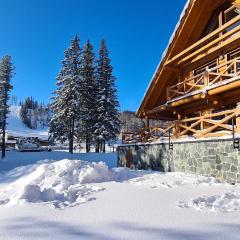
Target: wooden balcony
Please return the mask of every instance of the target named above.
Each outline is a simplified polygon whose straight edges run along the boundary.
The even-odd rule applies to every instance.
[[[226,23],[219,28],[209,34],[195,43],[184,50],[167,61],[165,65],[168,66],[180,66],[188,63],[192,63],[197,61],[215,52],[220,51],[225,47],[235,43],[240,40],[240,16],[237,16],[230,21]]]
[[[206,90],[206,91],[211,88],[218,87],[227,83],[228,83],[228,81],[240,79],[240,58],[236,58],[218,66],[210,69],[206,68],[206,71],[200,74],[190,78],[185,79],[185,80],[167,88],[167,99],[168,101],[172,101],[181,97],[188,96],[192,94],[201,92],[202,91]]]
[[[206,114],[202,116],[180,120],[176,120],[171,123],[165,128],[145,128],[135,132],[127,133],[122,133],[122,143],[126,144],[137,143],[156,142],[160,140],[160,139],[167,140],[167,138],[175,139],[184,138],[191,136],[195,138],[219,137],[233,134],[233,129],[235,133],[240,133],[240,123],[239,119],[240,113],[240,107],[232,109],[210,114]]]

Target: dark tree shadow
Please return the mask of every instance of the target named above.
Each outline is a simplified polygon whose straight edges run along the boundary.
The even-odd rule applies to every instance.
[[[131,235],[131,239],[137,239],[142,235],[141,239],[177,240],[218,240],[220,239],[239,240],[240,232],[240,224],[229,224],[211,225],[206,223],[205,225],[196,226],[197,230],[193,230],[190,228],[187,230],[172,226],[172,228],[154,227],[149,227],[129,222],[124,222],[106,223],[106,229],[110,227],[111,232],[104,233],[98,229],[92,226],[86,227],[66,223],[58,221],[51,221],[32,218],[19,218],[15,219],[3,221],[6,225],[0,226],[0,235],[2,231],[8,232],[11,237],[22,235],[21,239],[32,237],[34,240],[34,236],[42,239],[56,235],[61,235],[63,239],[80,239],[103,240],[111,240],[130,239],[127,237]]]

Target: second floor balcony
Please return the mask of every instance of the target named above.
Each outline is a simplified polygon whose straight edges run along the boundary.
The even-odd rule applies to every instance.
[[[216,67],[210,68],[206,67],[203,72],[194,76],[186,78],[182,81],[178,83],[167,88],[167,101],[173,101],[179,98],[185,97],[209,90],[222,85],[226,85],[233,82],[240,80],[240,57],[235,58],[223,64],[217,65]]]

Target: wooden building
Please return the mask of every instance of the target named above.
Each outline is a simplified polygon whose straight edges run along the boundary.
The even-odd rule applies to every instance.
[[[186,4],[179,22],[167,48],[148,88],[140,107],[137,112],[137,117],[146,119],[146,128],[140,133],[135,134],[129,133],[123,134],[123,143],[134,142],[134,137],[138,141],[157,141],[159,137],[170,134],[172,139],[187,137],[199,138],[218,137],[231,134],[234,132],[240,133],[240,0],[189,0]],[[148,119],[156,119],[168,121],[168,125],[164,128],[151,128],[148,124]]]

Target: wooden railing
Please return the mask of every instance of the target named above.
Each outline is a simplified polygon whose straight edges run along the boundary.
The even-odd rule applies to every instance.
[[[159,141],[160,138],[168,137],[170,132],[171,139],[175,139],[192,136],[196,138],[217,137],[224,136],[222,135],[232,134],[233,128],[234,127],[237,133],[240,133],[240,125],[237,125],[236,120],[240,115],[240,108],[235,108],[237,109],[232,109],[210,114],[206,114],[202,116],[180,120],[175,121],[169,124],[169,126],[164,129],[162,128],[147,128],[140,130],[136,132],[128,133],[122,133],[122,142],[125,144],[135,143],[154,142]],[[234,120],[234,125],[231,124]]]
[[[208,54],[218,50],[232,42],[236,41],[239,37],[240,29],[239,22],[240,24],[240,16],[237,16],[230,21],[226,23],[221,27],[217,29],[198,41],[187,48],[167,61],[165,65],[173,66],[180,65],[187,62],[191,60],[192,62],[195,57],[197,61],[198,59],[204,57],[205,54]],[[236,25],[237,26],[232,29],[230,28],[234,26]]]
[[[240,58],[236,58],[225,63],[210,69],[206,68],[206,71],[200,74],[190,78],[186,79],[185,80],[167,88],[167,92],[168,100],[172,100],[172,99],[180,97],[196,91],[201,90],[205,88],[232,78],[238,76],[240,76]]]

